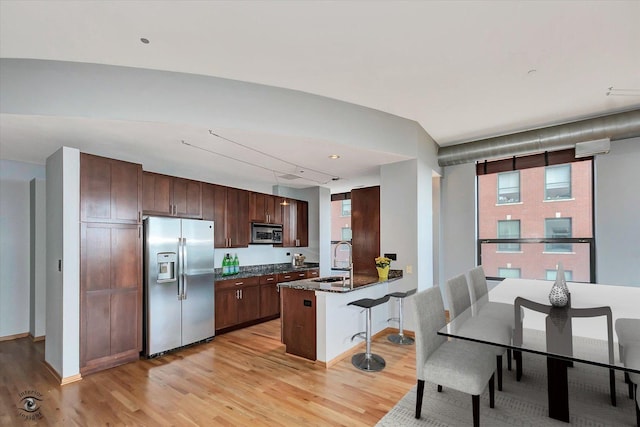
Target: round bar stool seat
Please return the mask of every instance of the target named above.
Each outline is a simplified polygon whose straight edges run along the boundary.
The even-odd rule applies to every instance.
[[[388,336],[388,340],[395,344],[406,345],[410,345],[414,343],[414,339],[410,337],[404,335],[403,324],[403,299],[407,297],[416,293],[417,289],[413,289],[405,292],[394,292],[387,295],[387,296],[397,298],[398,300],[398,317],[390,318],[386,321],[397,321],[399,324],[399,332],[396,334],[391,334]]]
[[[381,371],[386,365],[385,360],[379,355],[371,353],[371,309],[388,301],[390,297],[388,294],[378,299],[365,298],[348,303],[347,305],[353,305],[365,309],[367,313],[366,322],[366,331],[355,334],[350,338],[352,340],[357,337],[365,338],[366,342],[366,351],[363,353],[358,353],[352,356],[352,364],[358,369],[371,372]]]

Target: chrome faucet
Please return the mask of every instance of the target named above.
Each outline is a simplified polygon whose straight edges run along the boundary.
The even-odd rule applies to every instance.
[[[353,251],[351,243],[347,241],[341,241],[336,244],[334,251],[334,257],[333,268],[337,270],[349,270],[349,278],[348,278],[351,288],[353,288],[353,268],[352,251]],[[348,268],[346,269],[337,267],[337,252],[339,245],[347,245],[349,249]],[[344,285],[345,277],[343,277],[343,287]]]

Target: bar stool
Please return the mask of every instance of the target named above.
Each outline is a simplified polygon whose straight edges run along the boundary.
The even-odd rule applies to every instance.
[[[410,337],[404,335],[403,326],[403,299],[407,297],[416,293],[417,289],[413,289],[405,292],[394,292],[387,295],[387,296],[397,298],[398,302],[398,309],[399,317],[393,317],[388,319],[387,322],[392,321],[397,321],[399,324],[399,334],[391,334],[388,336],[388,340],[396,344],[405,345],[409,345],[414,343],[414,339]]]
[[[371,354],[371,309],[376,306],[387,302],[391,296],[386,295],[377,299],[365,298],[348,303],[347,305],[353,305],[363,308],[367,311],[366,326],[366,331],[355,334],[351,337],[352,342],[357,337],[364,338],[366,341],[366,352],[353,355],[352,360],[352,364],[359,369],[370,372],[380,371],[385,367],[386,363],[382,357],[376,354]]]

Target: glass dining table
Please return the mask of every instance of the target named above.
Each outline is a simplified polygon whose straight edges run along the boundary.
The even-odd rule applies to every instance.
[[[504,280],[441,329],[438,334],[450,337],[491,345],[501,346],[512,350],[516,359],[517,381],[522,377],[522,351],[547,356],[547,374],[549,417],[569,422],[569,408],[567,368],[576,362],[600,366],[609,370],[611,404],[616,406],[615,379],[615,370],[640,373],[640,371],[626,367],[620,362],[617,341],[613,328],[616,318],[640,318],[640,287],[632,287],[568,282],[570,301],[567,307],[559,308],[550,306],[548,297],[553,281],[508,278]],[[506,305],[514,309],[513,340],[509,342],[488,341],[487,336],[479,325],[488,325],[492,323],[481,321],[483,317],[490,317],[496,305]]]

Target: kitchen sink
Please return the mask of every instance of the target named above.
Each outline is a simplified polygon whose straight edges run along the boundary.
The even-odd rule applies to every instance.
[[[341,281],[342,281],[345,279],[341,276],[328,276],[330,277],[325,277],[312,280],[314,281],[312,282],[327,283],[331,283]]]

